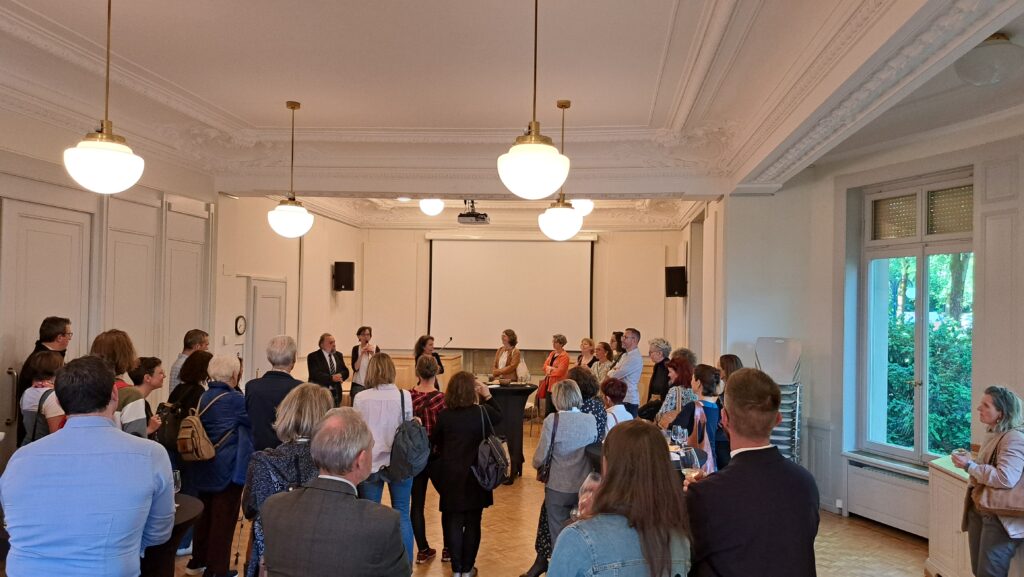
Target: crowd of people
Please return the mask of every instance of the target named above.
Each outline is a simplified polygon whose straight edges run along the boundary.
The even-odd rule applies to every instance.
[[[44,574],[136,576],[145,549],[171,539],[175,490],[201,500],[203,513],[177,546],[179,555],[188,555],[186,574],[218,577],[235,575],[230,563],[233,545],[246,552],[245,575],[297,575],[410,576],[413,564],[431,562],[438,554],[428,541],[424,508],[430,485],[438,492],[442,530],[441,559],[457,577],[477,575],[483,512],[494,503],[494,492],[476,474],[481,446],[505,417],[486,384],[469,372],[451,374],[442,392],[437,379],[445,370],[429,334],[414,345],[416,384],[410,391],[398,386],[393,358],[372,344],[372,328],[359,327],[348,367],[333,335],[325,333],[307,358],[308,384],[291,376],[297,358],[296,341],[286,334],[271,338],[265,349],[271,369],[242,385],[243,364],[239,356],[209,353],[209,334],[197,328],[185,334],[182,350],[167,372],[157,357],[139,357],[129,335],[113,328],[94,337],[89,355],[65,363],[64,354],[73,335],[70,319],[47,318],[19,379],[21,420],[19,445],[0,481],[0,498],[10,539],[7,572],[13,577]],[[536,559],[523,575],[582,576],[749,575],[771,562],[774,574],[813,575],[819,496],[811,474],[786,459],[770,443],[771,430],[779,423],[780,389],[764,372],[744,367],[736,355],[723,355],[714,366],[700,363],[689,349],[675,349],[662,337],[649,340],[648,355],[654,365],[644,400],[639,386],[644,367],[640,331],[629,327],[601,343],[585,337],[574,360],[566,350],[566,336],[554,334],[536,392],[544,421],[532,462],[545,486],[535,538]],[[502,382],[523,380],[529,373],[515,331],[506,329],[489,375]],[[685,478],[671,467],[670,436],[700,451],[701,474]],[[252,521],[250,537],[234,543],[239,510]],[[147,397],[166,386],[169,400],[154,407]],[[39,500],[41,494],[63,495],[59,500]],[[390,507],[380,505],[386,486]]]

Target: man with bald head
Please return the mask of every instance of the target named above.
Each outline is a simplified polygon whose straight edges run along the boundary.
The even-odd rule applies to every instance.
[[[368,426],[355,408],[343,407],[330,410],[314,432],[310,447],[313,460],[320,475],[299,489],[269,497],[261,511],[266,545],[264,560],[269,575],[276,577],[334,576],[369,577],[410,577],[412,568],[401,536],[399,514],[392,509],[371,501],[358,498],[356,487],[372,473],[372,449],[374,442]]]

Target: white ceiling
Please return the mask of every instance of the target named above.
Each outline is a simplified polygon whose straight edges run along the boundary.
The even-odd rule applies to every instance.
[[[530,120],[533,3],[526,0],[450,0],[445,2],[326,0],[240,0],[196,1],[121,0],[114,2],[112,120],[137,151],[214,175],[219,190],[242,195],[279,193],[286,184],[289,115],[283,101],[297,99],[296,192],[302,196],[364,198],[396,196],[509,199],[496,174],[495,162]],[[567,116],[567,153],[574,163],[566,193],[597,198],[708,198],[736,192],[763,193],[773,190],[928,81],[949,82],[940,71],[970,47],[1024,13],[1024,3],[1013,0],[546,0],[540,4],[538,116],[545,134],[558,138],[557,98],[574,100]],[[101,112],[105,6],[102,0],[0,0],[0,106],[71,130],[70,135],[94,129]],[[881,121],[882,138],[921,126],[924,120],[902,126]],[[985,105],[999,108],[1006,104],[994,98]]]

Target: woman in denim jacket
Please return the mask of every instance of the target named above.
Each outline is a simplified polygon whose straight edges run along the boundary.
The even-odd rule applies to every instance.
[[[657,427],[643,419],[620,423],[610,431],[604,445],[604,473],[602,483],[585,518],[564,529],[556,542],[548,573],[560,577],[608,576],[625,577],[665,577],[686,576],[690,566],[690,541],[681,480],[670,467],[664,439]],[[636,483],[635,479],[646,479],[645,484]]]

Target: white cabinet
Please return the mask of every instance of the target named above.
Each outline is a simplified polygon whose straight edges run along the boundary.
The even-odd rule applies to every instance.
[[[929,494],[929,555],[925,565],[926,573],[931,576],[952,577],[973,577],[966,533],[960,531],[963,503],[967,485],[967,475],[961,470],[954,467],[949,457],[934,460],[930,463]],[[1009,575],[1013,577],[1024,577],[1024,548],[1020,548],[1011,566]]]

